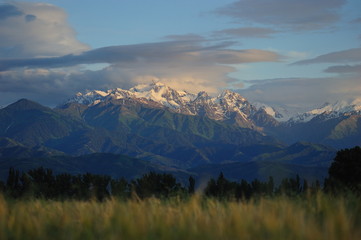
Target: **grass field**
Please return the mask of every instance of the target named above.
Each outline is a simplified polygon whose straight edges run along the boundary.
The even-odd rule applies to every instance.
[[[197,196],[187,200],[176,200],[162,201],[155,199],[140,201],[134,200],[124,201],[112,199],[103,202],[89,201],[58,201],[36,200],[7,200],[0,196],[0,239],[138,239],[258,239],[290,239],[294,240],[301,239],[329,240],[338,239],[361,239],[361,202],[359,198],[332,198],[321,193],[311,197],[295,199],[280,197],[243,202],[221,202],[216,200],[206,199]]]

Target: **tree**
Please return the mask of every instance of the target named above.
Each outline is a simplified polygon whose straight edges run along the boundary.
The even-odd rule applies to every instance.
[[[143,175],[141,178],[132,181],[132,186],[135,191],[140,198],[154,197],[159,198],[167,198],[171,196],[179,194],[180,192],[184,192],[185,190],[180,184],[176,182],[176,180],[173,175],[164,173],[163,174],[152,172]]]
[[[269,179],[267,183],[267,187],[266,194],[270,196],[273,195],[274,191],[274,180],[272,176],[269,176]]]
[[[14,197],[19,197],[21,194],[20,174],[19,170],[15,170],[14,168],[10,168],[8,173],[8,177],[7,179],[5,188],[7,193],[11,196]]]
[[[191,176],[190,175],[189,180],[188,193],[190,194],[194,194],[195,190],[195,179]]]
[[[246,181],[247,180],[242,179],[240,184],[237,185],[236,192],[236,199],[239,200],[243,199],[247,200],[251,198],[252,194],[253,194],[251,185]]]
[[[218,177],[216,181],[214,179],[210,179],[204,191],[206,196],[215,197],[219,199],[231,199],[236,197],[237,183],[233,182],[231,182],[225,178],[222,172],[221,172]]]
[[[121,178],[117,180],[112,179],[110,183],[110,192],[113,196],[125,199],[129,197],[131,192],[131,187],[130,185],[125,178]]]
[[[357,146],[350,149],[346,149],[338,151],[330,167],[328,172],[330,177],[327,179],[325,189],[336,189],[345,188],[355,192],[361,193],[361,148]]]
[[[32,180],[32,181],[35,185],[34,193],[36,197],[53,198],[54,196],[54,180],[55,180],[51,169],[45,169],[42,167],[28,171],[28,174]]]

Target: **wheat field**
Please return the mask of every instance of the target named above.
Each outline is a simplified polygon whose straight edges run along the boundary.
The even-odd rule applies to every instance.
[[[296,199],[291,199],[286,197],[264,198],[252,201],[234,202],[230,201],[224,202],[195,196],[186,200],[175,199],[163,201],[157,199],[137,200],[124,200],[110,199],[103,202],[91,201],[59,201],[37,200],[8,200],[0,195],[0,239],[135,239],[278,239],[313,239],[317,240],[324,239],[332,240],[341,239],[361,239],[361,203],[359,198],[352,197],[346,198],[333,198],[320,193],[314,196]]]

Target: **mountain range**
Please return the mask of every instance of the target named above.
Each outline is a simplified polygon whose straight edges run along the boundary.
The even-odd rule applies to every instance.
[[[102,168],[104,174],[109,173],[114,165],[120,174],[124,173],[119,166],[129,163],[130,159],[145,167],[139,168],[171,172],[183,177],[188,174],[202,177],[215,175],[222,171],[232,179],[266,178],[270,175],[277,176],[291,176],[295,174],[311,179],[324,177],[337,149],[361,145],[361,101],[350,104],[339,102],[335,105],[329,104],[308,112],[291,117],[286,122],[283,114],[263,104],[253,104],[237,93],[227,90],[216,96],[209,96],[205,91],[196,94],[175,90],[158,81],[148,85],[139,85],[128,90],[118,88],[105,91],[96,90],[78,94],[55,108],[49,108],[26,99],[22,99],[0,110],[0,163],[4,166],[17,166],[22,169],[28,166],[47,165],[54,166],[53,162],[45,159],[56,159],[60,167],[71,172],[93,171],[97,170],[95,161],[108,161],[110,169]],[[85,161],[75,167],[68,163],[73,161]],[[93,167],[85,168],[86,161],[92,162]],[[142,172],[133,169],[133,177]],[[108,153],[123,156],[116,158]]]
[[[172,112],[186,115],[206,117],[213,120],[236,124],[238,126],[245,128],[254,128],[276,124],[276,120],[269,116],[263,108],[258,109],[247,101],[245,98],[238,94],[229,90],[226,90],[216,97],[212,97],[203,91],[196,94],[189,93],[185,91],[178,91],[171,88],[160,82],[154,82],[149,85],[139,85],[128,90],[124,90],[119,88],[106,91],[107,92],[95,90],[84,94],[79,93],[74,97],[68,100],[66,103],[77,103],[89,106],[95,105],[101,102],[105,102],[113,100],[120,100],[119,104],[131,100],[140,104],[154,108],[162,108]]]

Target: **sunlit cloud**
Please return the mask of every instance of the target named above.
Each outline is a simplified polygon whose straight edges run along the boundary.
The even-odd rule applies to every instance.
[[[67,21],[67,15],[64,10],[54,5],[42,3],[16,2],[11,1],[0,6],[0,58],[17,58],[53,56],[59,56],[72,53],[78,53],[89,49],[90,47],[76,39],[76,33],[72,27],[70,27]]]
[[[256,49],[233,50],[228,48],[232,45],[227,42],[223,42],[211,44],[200,41],[170,41],[164,42],[116,46],[94,49],[78,54],[65,55],[60,57],[0,60],[0,81],[4,87],[0,91],[13,92],[15,96],[19,93],[18,89],[21,85],[22,92],[26,92],[27,87],[29,92],[42,92],[53,93],[52,101],[60,101],[60,98],[65,99],[78,91],[83,91],[87,89],[97,89],[104,90],[117,87],[128,88],[140,83],[148,83],[153,80],[162,81],[174,88],[196,93],[200,91],[207,91],[211,94],[215,94],[237,80],[230,78],[229,74],[238,70],[233,64],[260,62],[276,62],[281,60],[282,56],[272,51]],[[105,68],[98,70],[82,70],[84,64],[105,64]],[[36,82],[37,88],[30,86],[30,82]],[[46,69],[47,73],[38,72],[37,69]],[[42,75],[38,80],[35,76],[41,73]],[[71,71],[67,68],[78,66]]]

